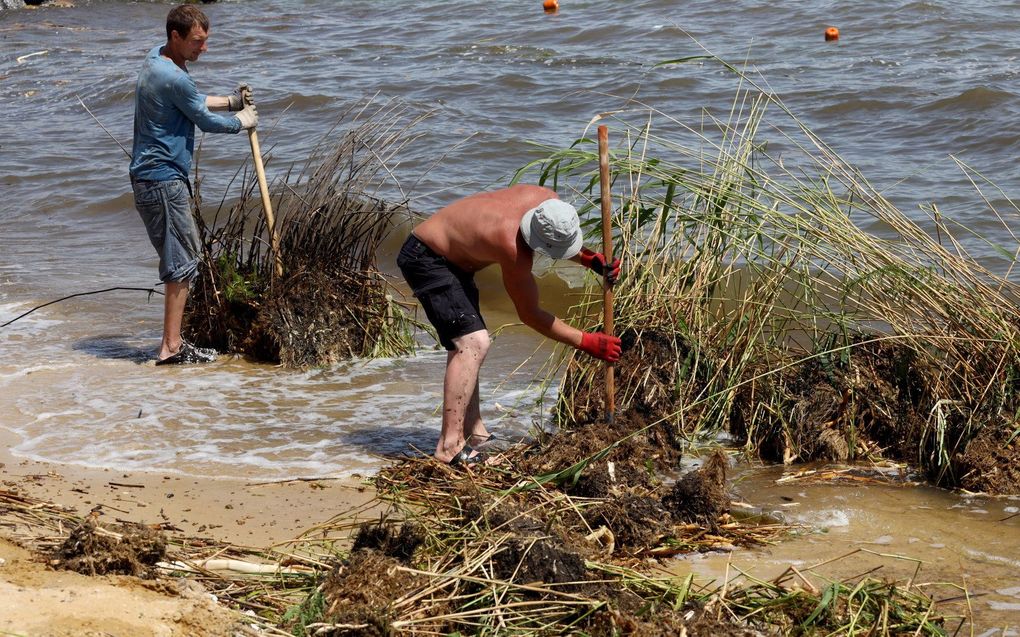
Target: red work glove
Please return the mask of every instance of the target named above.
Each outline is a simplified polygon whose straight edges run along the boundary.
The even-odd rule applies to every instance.
[[[605,275],[608,281],[611,285],[615,283],[620,273],[621,262],[619,258],[614,259],[613,263],[609,266],[607,274],[606,258],[603,254],[594,252],[584,248],[579,255],[580,259],[582,265],[592,270],[599,275]]]
[[[608,362],[614,362],[618,360],[621,354],[621,339],[615,336],[611,336],[601,332],[595,332],[591,333],[585,332],[582,336],[581,342],[578,348],[592,356]]]

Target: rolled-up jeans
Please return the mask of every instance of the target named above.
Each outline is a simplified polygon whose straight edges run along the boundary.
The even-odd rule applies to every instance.
[[[191,282],[197,277],[201,248],[199,233],[192,214],[189,197],[190,191],[187,183],[181,180],[158,181],[132,180],[135,206],[145,225],[148,236],[159,257],[159,277],[162,282]]]

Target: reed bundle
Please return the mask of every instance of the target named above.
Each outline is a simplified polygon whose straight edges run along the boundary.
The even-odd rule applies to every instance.
[[[293,168],[271,186],[283,275],[276,276],[274,258],[254,176],[245,175],[237,200],[231,205],[222,202],[211,225],[200,224],[205,257],[185,319],[185,329],[196,342],[224,351],[241,353],[260,361],[280,362],[295,367],[325,365],[352,358],[406,354],[414,350],[414,322],[389,292],[388,283],[376,265],[378,250],[398,215],[407,213],[406,198],[392,173],[401,152],[418,138],[412,128],[428,115],[415,115],[396,101],[379,104],[371,103],[348,111],[311,152],[303,167],[295,173]],[[401,200],[394,203],[382,200],[383,192],[398,192]]]

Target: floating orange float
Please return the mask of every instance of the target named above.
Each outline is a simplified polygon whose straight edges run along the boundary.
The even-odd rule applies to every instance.
[[[559,7],[558,0],[544,0],[543,7],[546,13],[554,13],[558,11]]]
[[[825,41],[834,41],[839,39],[839,32],[838,28],[834,27],[830,27],[825,30]]]

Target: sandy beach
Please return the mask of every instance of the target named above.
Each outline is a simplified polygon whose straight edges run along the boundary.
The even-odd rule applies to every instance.
[[[376,490],[364,480],[356,478],[290,481],[265,483],[197,478],[146,472],[128,472],[25,460],[8,453],[14,435],[0,428],[0,489],[68,507],[81,517],[98,510],[102,522],[129,521],[173,526],[189,536],[208,537],[242,546],[263,547],[293,539],[316,524],[337,515],[370,509]],[[0,635],[63,636],[79,635],[152,636],[210,636],[244,634],[237,615],[218,605],[199,588],[150,582],[127,576],[92,577],[50,569],[42,558],[18,546],[18,538],[32,531],[5,516],[0,506]]]

